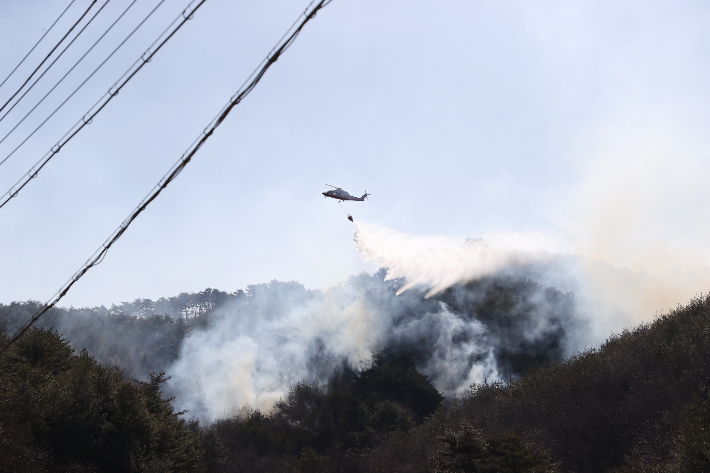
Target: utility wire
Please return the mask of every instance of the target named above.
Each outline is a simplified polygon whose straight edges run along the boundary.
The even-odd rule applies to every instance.
[[[93,119],[118,93],[143,66],[149,62],[152,58],[173,35],[190,19],[194,13],[206,0],[192,0],[188,5],[151,45],[144,53],[94,105],[89,110],[47,153],[0,198],[0,208],[2,208],[22,190],[62,148],[68,142],[85,126],[91,123]],[[197,1],[197,5],[191,9],[191,5]]]
[[[0,84],[0,89],[14,73],[24,62],[45,37],[52,29],[68,10],[71,7],[75,0],[72,0],[62,13],[60,15],[49,28],[41,37],[37,42],[25,56],[20,62]]]
[[[166,0],[161,0],[158,4],[134,29],[111,53],[64,101],[38,126],[11,152],[6,157],[0,161],[0,166],[6,161],[38,131],[76,94],[111,58],[133,35],[153,14],[164,2]],[[1,144],[5,139],[14,129],[14,127],[0,142]]]
[[[0,119],[1,122],[19,103],[34,87],[42,78],[62,56],[75,41],[93,21],[108,3],[111,0],[106,0],[96,13],[89,20],[69,43],[33,83],[7,111]]]
[[[55,306],[77,281],[91,268],[101,263],[111,246],[119,239],[129,226],[165,188],[175,179],[201,147],[224,120],[234,107],[240,103],[255,87],[268,69],[291,45],[307,22],[313,18],[320,9],[328,5],[333,0],[322,0],[309,11],[315,0],[313,0],[287,32],[237,92],[229,101],[157,184],[130,214],[89,259],[52,298],[38,310],[26,324],[16,331],[12,337],[0,351],[0,355],[27,331],[42,315]]]
[[[96,2],[98,0],[92,0],[92,2],[84,13],[62,38],[42,61],[15,93],[14,93],[2,107],[0,107],[1,112],[10,102],[24,87],[31,79],[34,75],[49,58],[54,52],[68,36],[73,30],[83,19],[88,13]]]
[[[0,140],[0,144],[5,141],[14,130],[18,128],[24,121],[62,82],[110,31],[130,9],[138,0],[134,0],[109,27],[101,36],[72,67],[18,123]],[[78,91],[112,55],[116,52],[117,48],[107,59],[103,61],[99,67],[78,87],[46,119],[6,157],[0,162],[0,166],[11,156],[28,140]],[[0,117],[1,122],[12,109],[7,111],[3,117]],[[142,25],[145,19],[138,26]],[[122,46],[125,40],[118,47]],[[165,0],[161,0],[160,5]],[[148,16],[152,15],[151,11]],[[129,37],[133,34],[132,32]]]

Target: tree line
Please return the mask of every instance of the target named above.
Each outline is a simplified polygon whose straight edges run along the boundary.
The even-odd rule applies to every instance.
[[[588,349],[564,360],[555,358],[555,337],[545,339],[535,355],[523,360],[509,359],[514,374],[501,381],[476,384],[460,399],[444,399],[418,367],[422,347],[395,346],[374,352],[370,366],[357,370],[343,364],[323,383],[304,379],[295,386],[268,412],[247,408],[204,425],[175,410],[162,388],[166,376],[159,369],[164,360],[174,359],[192,319],[153,315],[140,317],[107,313],[125,328],[91,345],[90,335],[81,343],[93,348],[75,350],[76,345],[51,328],[37,328],[17,342],[0,361],[0,471],[97,472],[187,471],[192,472],[449,472],[610,472],[710,471],[710,396],[706,382],[710,373],[710,297],[700,297],[647,323],[611,336],[600,348]],[[524,316],[526,282],[475,281],[437,296],[452,307],[473,312],[510,331],[521,330],[511,319],[514,307],[518,318]],[[99,360],[90,351],[122,346],[134,331],[147,334],[138,341],[158,361],[144,379],[137,379],[109,359]],[[18,319],[32,312],[34,302],[0,306],[0,323],[6,331]],[[75,309],[51,312],[48,325],[72,314],[88,327],[101,326],[89,310]],[[548,310],[561,310],[571,299],[553,291],[547,296],[563,301]]]

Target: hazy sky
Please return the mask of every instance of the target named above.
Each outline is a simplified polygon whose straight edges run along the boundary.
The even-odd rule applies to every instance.
[[[363,262],[352,241],[354,228],[336,202],[321,195],[325,183],[339,185],[354,194],[372,193],[367,202],[343,204],[354,218],[413,235],[438,235],[460,238],[481,236],[518,246],[579,253],[636,271],[699,270],[709,265],[710,151],[710,4],[702,1],[470,2],[335,0],[313,20],[247,99],[237,107],[177,179],[130,228],[99,266],[89,272],[60,304],[80,306],[116,303],[142,297],[155,298],[212,287],[230,291],[273,279],[296,280],[312,288],[326,288],[375,265]],[[48,299],[112,232],[205,127],[307,5],[303,0],[209,0],[89,126],[58,154],[34,182],[0,212],[0,302]],[[0,168],[0,193],[13,184],[121,75],[189,1],[167,0],[134,38],[34,138]],[[0,81],[8,74],[65,7],[69,0],[0,2]],[[0,148],[1,159],[112,50],[158,0],[138,0],[130,12],[40,108]],[[85,33],[15,110],[0,122],[1,139],[120,13],[129,1],[112,0]],[[0,89],[1,105],[90,1],[79,0],[14,77]]]

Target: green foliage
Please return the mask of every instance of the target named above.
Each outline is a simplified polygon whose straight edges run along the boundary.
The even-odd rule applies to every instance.
[[[301,382],[292,387],[286,396],[277,403],[273,414],[267,415],[258,411],[248,411],[232,418],[217,420],[208,430],[215,432],[227,449],[230,459],[247,457],[263,459],[272,458],[293,458],[291,465],[299,471],[313,471],[331,455],[341,455],[346,452],[362,452],[380,443],[390,434],[409,432],[415,425],[415,419],[420,419],[436,410],[444,398],[418,370],[406,355],[392,355],[388,349],[374,354],[372,366],[357,372],[347,369],[336,372],[327,386],[314,383]],[[231,468],[238,468],[236,461],[230,460]]]
[[[327,462],[327,457],[324,455],[319,455],[310,447],[305,447],[300,453],[298,457],[293,461],[293,465],[296,472],[301,473],[316,473],[321,471],[323,464]]]
[[[180,420],[168,400],[161,397],[161,385],[166,381],[163,373],[152,375],[150,382],[139,382],[128,378],[118,369],[99,364],[84,349],[77,357],[68,342],[52,330],[32,329],[8,349],[0,361],[0,412],[6,413],[0,420],[3,429],[25,426],[38,450],[52,455],[47,461],[63,468],[77,464],[93,468],[101,472],[203,472],[204,451],[197,422]]]
[[[114,368],[99,364],[85,352],[76,356],[67,342],[53,332],[33,331],[34,342],[18,343],[0,362],[0,459],[0,471],[165,471],[324,471],[352,472],[399,471],[428,473],[436,467],[441,471],[549,471],[554,460],[562,471],[639,473],[709,471],[710,400],[705,392],[710,371],[710,298],[698,298],[652,322],[610,337],[602,347],[577,354],[563,363],[548,363],[560,347],[550,345],[533,346],[525,361],[505,352],[501,356],[511,373],[527,367],[526,373],[504,381],[473,386],[470,394],[446,409],[439,409],[442,397],[415,367],[416,351],[409,357],[387,351],[375,354],[372,366],[358,372],[341,369],[326,386],[299,382],[270,414],[251,411],[239,417],[222,419],[201,432],[196,422],[181,422],[160,394],[161,375],[138,383]],[[474,282],[466,291],[449,291],[438,297],[453,309],[468,314],[478,313],[487,327],[499,326],[502,332],[520,330],[514,319],[535,319],[531,288],[514,289],[524,283],[490,283],[479,290]],[[156,359],[170,359],[183,329],[170,320],[126,321],[126,339],[139,324],[175,336]],[[554,311],[563,310],[570,299],[553,291],[544,294],[553,332],[560,329]],[[24,320],[30,306],[19,304],[11,312]],[[102,336],[94,346],[87,335],[86,346],[100,347],[115,340]],[[0,324],[8,325],[2,315],[9,306],[1,306]],[[261,297],[256,289],[243,297]],[[143,345],[160,344],[146,337]],[[138,351],[128,357],[136,361]]]
[[[387,347],[381,351],[373,354],[373,361],[371,366],[361,371],[354,381],[352,390],[354,395],[365,403],[368,408],[373,408],[379,402],[386,400],[394,401],[408,408],[419,421],[432,413],[442,404],[443,396],[432,385],[425,375],[417,370],[412,359],[407,354],[394,354]]]
[[[408,431],[414,426],[414,422],[410,416],[402,406],[392,401],[387,400],[376,403],[373,409],[374,411],[371,418],[371,423],[376,430],[383,431],[389,430],[398,431]]]
[[[487,455],[481,460],[480,469],[482,473],[550,473],[556,471],[555,467],[551,464],[547,453],[531,446],[523,441],[522,437],[509,433],[494,433],[486,437]]]
[[[459,286],[453,286],[432,299],[445,303],[452,312],[462,314],[481,323],[491,331],[504,338],[505,342],[496,347],[496,360],[498,372],[505,378],[518,375],[535,366],[563,360],[563,349],[560,343],[569,328],[579,325],[580,321],[571,319],[576,309],[576,299],[572,294],[561,292],[553,288],[545,287],[528,278],[508,277],[483,277]],[[538,335],[534,338],[529,336],[530,331],[535,331]]]
[[[552,457],[561,462],[564,469],[572,471],[594,472],[622,466],[635,448],[641,456],[656,459],[670,454],[670,440],[677,425],[680,410],[704,386],[710,369],[710,299],[695,299],[687,306],[660,317],[654,322],[612,337],[599,350],[589,350],[572,357],[563,364],[551,364],[533,369],[522,376],[503,382],[474,386],[471,397],[463,400],[460,416],[484,431],[512,430],[549,449]]]
[[[52,308],[35,324],[39,328],[54,328],[70,340],[70,346],[77,351],[85,349],[95,358],[102,363],[120,367],[131,376],[144,381],[149,381],[151,372],[158,372],[166,368],[177,358],[182,342],[190,328],[183,319],[148,313],[140,317],[119,313],[112,313],[100,308],[90,309],[73,309]],[[0,304],[0,332],[11,333],[28,320],[41,305],[35,302],[14,303],[8,305]]]
[[[639,473],[709,471],[706,465],[710,410],[705,392],[710,371],[710,297],[703,297],[658,318],[653,322],[611,337],[601,348],[577,354],[565,362],[534,367],[522,375],[505,381],[472,386],[471,393],[444,411],[440,410],[409,432],[392,434],[363,454],[344,457],[321,471],[375,472],[392,471],[427,473],[438,467],[435,460],[450,461],[464,472],[466,449],[473,455],[481,440],[493,446],[496,433],[512,432],[544,450],[561,471]],[[437,455],[442,436],[450,436],[453,431],[459,437],[449,437],[450,445],[464,457]],[[524,448],[515,441],[500,442],[502,451],[519,451]],[[463,425],[473,426],[468,434],[459,427]]]
[[[702,398],[698,398],[684,409],[678,433],[674,440],[674,455],[680,471],[690,472],[710,472],[710,399],[707,395]]]
[[[445,444],[445,448],[438,451],[435,458],[436,466],[433,473],[552,473],[557,471],[550,461],[547,453],[531,446],[518,436],[511,433],[495,433],[485,436],[468,423],[459,432],[448,431],[438,439]]]
[[[445,434],[438,439],[445,444],[446,448],[438,451],[435,459],[437,467],[433,473],[442,473],[475,472],[479,471],[479,466],[481,459],[486,455],[486,443],[481,432],[475,429],[470,425],[465,425],[461,431],[456,432],[447,430]]]
[[[218,436],[213,430],[206,430],[202,432],[202,444],[204,451],[203,458],[204,468],[206,472],[213,473],[222,473],[226,471],[225,467],[226,461],[226,450],[223,445]]]
[[[671,441],[671,454],[666,458],[661,458],[651,452],[638,449],[628,457],[628,463],[622,467],[611,470],[607,473],[705,473],[710,471],[710,398],[706,392],[702,397],[698,396],[684,407],[682,411],[679,425]]]

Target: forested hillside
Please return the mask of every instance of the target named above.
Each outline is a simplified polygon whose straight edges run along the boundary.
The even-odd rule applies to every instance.
[[[506,433],[518,435],[529,445],[546,452],[561,472],[653,472],[658,471],[697,472],[710,471],[710,399],[708,389],[710,370],[710,297],[703,297],[660,317],[656,321],[610,337],[603,346],[580,353],[563,362],[533,367],[522,376],[505,381],[472,386],[471,393],[451,409],[440,411],[421,426],[406,434],[396,433],[368,453],[340,457],[334,465],[324,461],[318,471],[354,471],[361,472],[390,471],[427,472],[442,464],[441,450],[469,465],[470,469],[442,468],[438,471],[490,471],[476,468],[476,437]],[[539,471],[531,470],[501,469],[500,471]]]
[[[144,312],[153,302],[140,300],[141,311],[127,314],[105,309],[55,309],[0,360],[0,457],[5,458],[0,471],[66,471],[365,472],[386,471],[429,472],[480,471],[581,472],[710,471],[710,399],[706,388],[710,367],[710,298],[699,298],[649,323],[610,337],[602,346],[562,359],[569,335],[584,328],[584,321],[575,316],[575,298],[524,279],[484,279],[457,286],[431,299],[416,294],[392,304],[396,286],[369,276],[358,281],[364,292],[351,295],[367,307],[388,307],[395,312],[393,330],[362,369],[342,363],[320,381],[305,379],[292,385],[271,410],[246,406],[207,422],[189,421],[190,413],[180,416],[163,393],[164,371],[178,358],[187,335],[208,330],[223,317],[247,317],[251,309],[313,302],[320,295],[294,283],[272,283],[229,294],[211,290],[181,298],[195,308],[201,299],[219,294],[222,300],[190,317]],[[443,333],[439,329],[403,336],[402,329],[425,315],[444,315],[454,324],[474,323],[486,331],[449,332],[454,350],[457,343],[484,342],[491,345],[503,380],[475,384],[462,396],[446,399],[423,369],[432,374],[432,345]],[[0,306],[0,323],[7,334],[37,307],[30,302]],[[473,355],[466,361],[474,365],[482,361]],[[60,327],[63,338],[49,327]]]
[[[0,472],[43,472],[48,471],[81,472],[95,471],[116,472],[133,471],[137,472],[204,471],[212,449],[208,439],[201,435],[198,422],[181,420],[167,399],[161,397],[162,373],[152,375],[149,382],[138,382],[129,378],[117,368],[99,364],[84,350],[77,354],[68,346],[68,342],[51,330],[32,329],[6,352],[0,360]],[[0,335],[0,344],[8,339]]]
[[[399,352],[407,352],[420,368],[431,360],[441,329],[448,330],[447,322],[428,321],[443,307],[457,318],[459,327],[451,342],[455,347],[475,342],[482,346],[479,354],[468,354],[464,365],[483,360],[494,352],[496,370],[504,377],[521,373],[528,365],[563,359],[567,337],[582,329],[585,322],[575,315],[575,297],[522,278],[485,278],[452,288],[434,297],[425,298],[424,294],[409,292],[396,297],[398,282],[385,282],[383,270],[377,274],[353,276],[345,301],[357,300],[372,310],[378,309],[391,317],[391,329],[377,350],[388,346]],[[52,308],[37,322],[36,327],[55,329],[64,336],[75,350],[87,349],[98,361],[119,367],[132,377],[146,381],[152,371],[166,370],[177,358],[188,331],[197,332],[212,329],[221,318],[271,317],[299,308],[324,295],[323,291],[312,291],[295,282],[285,283],[274,281],[268,284],[252,285],[243,290],[228,293],[212,289],[154,301],[143,299],[106,308]],[[9,335],[29,319],[40,306],[36,301],[0,304],[0,330]],[[413,323],[427,325],[413,338],[399,328]]]
[[[245,295],[242,291],[227,293],[211,289],[192,294],[183,293],[176,297],[162,298],[157,301],[139,299],[133,302],[114,305],[109,309],[104,307],[86,308],[52,308],[36,323],[37,327],[54,329],[64,335],[75,350],[85,349],[100,362],[121,368],[132,377],[145,381],[150,380],[150,373],[166,370],[178,356],[180,347],[189,327],[204,324],[212,311],[228,302],[238,300]],[[0,330],[8,336],[29,319],[41,306],[39,302],[30,301],[0,304]]]

